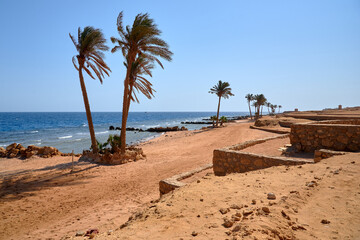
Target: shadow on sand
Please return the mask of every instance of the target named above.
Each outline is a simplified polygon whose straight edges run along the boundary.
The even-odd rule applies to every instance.
[[[0,178],[1,183],[0,188],[0,202],[12,201],[20,199],[27,196],[32,196],[36,195],[34,192],[44,189],[55,187],[60,187],[72,185],[83,184],[87,179],[94,178],[88,170],[99,167],[99,165],[80,162],[74,162],[74,169],[72,172],[72,162],[68,163],[64,163],[38,169],[17,171],[15,172],[1,173]]]

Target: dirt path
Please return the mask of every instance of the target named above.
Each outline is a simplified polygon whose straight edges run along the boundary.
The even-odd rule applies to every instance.
[[[276,134],[249,129],[249,123],[230,124],[226,127],[198,133],[194,132],[181,132],[169,133],[142,145],[144,151],[147,155],[147,159],[119,166],[106,166],[82,162],[76,162],[75,172],[70,175],[71,157],[56,157],[49,159],[43,159],[35,158],[25,161],[14,159],[0,159],[0,182],[1,186],[0,195],[0,239],[59,239],[64,235],[73,236],[77,231],[98,228],[102,232],[116,228],[126,221],[131,214],[147,203],[158,198],[158,181],[184,171],[190,170],[212,161],[212,151],[217,148],[231,145],[253,139],[272,136]]]

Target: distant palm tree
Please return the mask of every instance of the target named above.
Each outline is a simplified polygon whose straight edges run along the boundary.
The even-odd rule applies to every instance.
[[[223,98],[227,99],[231,96],[235,96],[231,92],[230,84],[227,82],[222,82],[220,79],[219,82],[210,89],[209,93],[214,94],[216,94],[219,98],[217,113],[216,122],[216,126],[218,126],[219,118],[220,102],[222,97]]]
[[[267,101],[265,104],[268,109],[268,113],[270,116],[270,109],[271,103]]]
[[[77,51],[78,51],[78,55],[74,56],[72,59],[74,66],[79,73],[80,82],[88,123],[91,139],[91,146],[94,153],[98,153],[98,148],[93,125],[89,102],[83,76],[82,70],[84,70],[91,78],[95,79],[91,72],[91,69],[102,84],[102,78],[104,78],[104,73],[109,76],[110,69],[103,60],[104,56],[103,52],[109,50],[108,46],[105,45],[106,41],[100,29],[95,29],[87,25],[82,32],[80,28],[78,30],[78,40],[76,41],[74,37],[70,33],[69,35],[75,46]]]
[[[265,104],[267,100],[263,94],[256,94],[254,97],[254,98],[256,102],[257,111],[256,115],[257,119],[260,115],[260,108]],[[261,114],[262,116],[262,111]]]
[[[132,26],[123,27],[123,12],[120,12],[117,19],[117,28],[120,38],[111,37],[112,43],[117,44],[111,51],[113,53],[121,49],[122,54],[126,60],[127,66],[126,76],[124,82],[123,110],[122,113],[121,142],[122,142],[121,149],[121,153],[124,154],[126,145],[126,128],[130,97],[129,93],[130,87],[131,75],[133,71],[133,65],[138,57],[141,57],[151,61],[157,62],[163,69],[163,65],[157,57],[160,57],[166,60],[171,61],[172,52],[170,51],[167,43],[163,40],[159,38],[161,32],[158,28],[153,19],[149,18],[149,14],[139,14],[136,16]],[[140,65],[144,71],[147,71],[145,67]]]
[[[279,108],[278,113],[280,113],[280,109],[283,107],[280,105],[277,107]]]
[[[270,107],[273,115],[274,113],[275,115],[275,113],[277,106],[278,105],[274,105],[272,103]]]
[[[248,103],[249,110],[251,119],[252,119],[252,114],[250,104],[252,100],[253,102],[254,97],[253,94],[248,94],[244,97],[247,99]]]

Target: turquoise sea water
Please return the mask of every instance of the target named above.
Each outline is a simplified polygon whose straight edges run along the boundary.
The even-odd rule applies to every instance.
[[[24,145],[51,146],[58,148],[61,152],[71,152],[73,149],[76,153],[80,153],[85,149],[89,149],[90,145],[90,137],[85,112],[67,112],[57,113],[51,112],[43,113],[39,112],[13,113],[0,112],[0,147],[4,147],[14,142],[20,143]],[[216,114],[213,112],[130,112],[127,126],[130,127],[146,129],[151,127],[184,126],[190,130],[199,129],[205,125],[185,125],[180,123],[183,121],[203,121],[201,120]],[[94,112],[92,114],[97,141],[105,142],[110,134],[119,134],[119,131],[109,131],[109,125],[121,127],[121,113],[117,112]],[[159,135],[159,133],[141,132],[137,132],[127,131],[127,144],[129,144],[150,139]],[[220,116],[243,116],[249,114],[246,112],[222,112]]]

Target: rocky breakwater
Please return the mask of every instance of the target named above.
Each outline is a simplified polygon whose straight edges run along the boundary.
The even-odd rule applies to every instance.
[[[57,149],[53,147],[46,146],[42,147],[31,145],[26,148],[20,144],[16,143],[12,143],[14,144],[11,144],[5,148],[0,147],[0,158],[17,158],[26,159],[31,157],[35,155],[43,158],[47,158],[58,155],[64,156],[71,155],[66,153],[62,153]]]
[[[179,131],[187,131],[188,129],[184,127],[174,126],[176,127],[165,127],[149,128],[145,130],[139,128],[135,128],[129,127],[131,128],[126,128],[126,131],[130,131],[147,132],[162,132]],[[121,128],[112,126],[111,127],[110,125],[109,130],[121,130]]]

